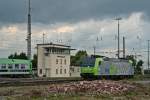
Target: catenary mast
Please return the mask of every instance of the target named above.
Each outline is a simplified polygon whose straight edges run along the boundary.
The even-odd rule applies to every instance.
[[[28,0],[28,18],[27,31],[27,56],[30,61],[31,58],[31,4],[30,0]]]
[[[117,55],[119,60],[120,56],[120,29],[119,31],[120,26],[119,21],[123,19],[121,17],[117,17],[119,18],[114,19],[118,21],[118,54]]]

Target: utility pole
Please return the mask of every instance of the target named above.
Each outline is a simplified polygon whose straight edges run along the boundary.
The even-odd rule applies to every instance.
[[[114,19],[118,21],[118,60],[120,57],[120,31],[119,33],[120,30],[119,29],[120,25],[119,27],[119,21],[123,18],[119,17],[119,18]]]
[[[96,54],[96,46],[93,46],[94,52],[94,57]]]
[[[148,40],[148,70],[149,68],[149,64],[150,66],[149,59],[149,44],[150,40]]]
[[[45,34],[43,32],[43,45],[45,42],[45,38],[44,40],[45,36],[44,38]]]
[[[31,4],[30,0],[28,0],[28,18],[27,31],[28,32],[27,35],[27,56],[30,61],[31,58],[31,11],[30,2]]]
[[[125,58],[125,37],[123,35],[123,58]]]

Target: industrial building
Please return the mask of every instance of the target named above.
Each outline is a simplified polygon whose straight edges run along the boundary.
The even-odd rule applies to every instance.
[[[70,52],[71,50],[75,50],[76,49],[71,49],[71,46],[64,45],[58,44],[49,43],[47,44],[37,44],[37,48],[38,62],[38,76],[41,77],[70,77]]]

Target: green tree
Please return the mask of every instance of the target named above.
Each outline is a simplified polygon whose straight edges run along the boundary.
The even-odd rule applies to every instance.
[[[17,57],[20,59],[27,59],[27,57],[26,53],[22,53],[24,52],[20,53],[21,54]]]
[[[8,56],[9,59],[13,59],[14,55],[12,54]]]
[[[71,65],[80,65],[82,58],[85,58],[83,57],[88,56],[87,52],[83,50],[79,50],[75,55],[76,56],[71,56]]]
[[[10,59],[25,59],[26,61],[27,57],[26,53],[22,52],[19,54],[16,53],[16,52],[13,54],[9,54],[11,55],[7,57]]]
[[[33,56],[32,65],[34,69],[37,69],[37,55],[35,53]]]
[[[134,57],[134,55],[129,55],[125,58],[128,60],[130,60],[134,63],[132,65],[134,66],[134,70],[135,74],[141,74],[142,73],[142,69],[141,68],[144,62],[141,60],[138,61],[138,63]]]
[[[137,62],[135,58],[134,59],[134,55],[127,55],[126,58],[128,60],[130,60],[134,63],[132,64],[135,68]]]
[[[135,70],[136,74],[142,74],[142,68],[141,68],[144,62],[141,60],[140,59],[137,63],[136,68]]]

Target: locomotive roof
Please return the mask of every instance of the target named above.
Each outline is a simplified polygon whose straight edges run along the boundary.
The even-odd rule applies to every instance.
[[[128,62],[128,60],[124,59],[111,58],[103,58],[104,61],[109,61],[118,62],[123,61],[124,62]]]
[[[91,60],[92,60],[92,61],[98,58],[102,58],[104,62],[105,61],[118,62],[128,62],[130,60],[122,59],[113,58],[103,57],[96,57],[92,56],[88,56],[86,57],[85,57],[81,60],[83,61],[87,61],[87,62]]]
[[[0,64],[28,64],[29,62],[29,60],[17,59],[10,59],[4,58],[0,58]]]

